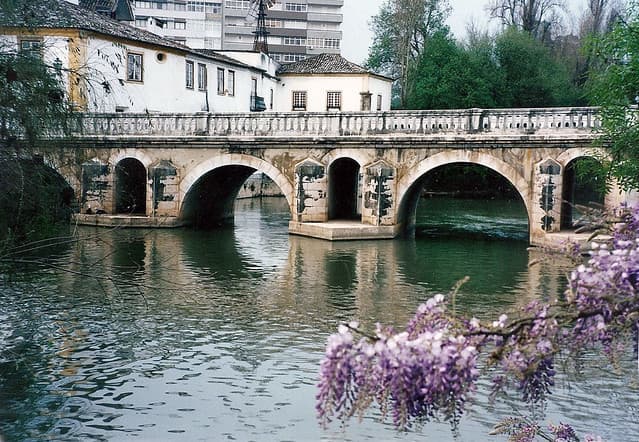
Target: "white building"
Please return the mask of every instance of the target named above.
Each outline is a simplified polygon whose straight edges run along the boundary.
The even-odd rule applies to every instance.
[[[392,79],[371,72],[362,67],[351,62],[336,54],[321,54],[295,63],[284,65],[278,71],[280,86],[276,101],[276,108],[285,111],[310,111],[314,112],[337,111],[385,111],[390,110]]]
[[[203,111],[222,113],[260,111],[365,111],[390,109],[391,80],[373,73],[334,54],[322,54],[284,67],[267,55],[250,51],[233,51],[195,50],[174,41],[92,12],[63,0],[44,0],[33,2],[25,0],[26,12],[13,16],[0,12],[0,36],[3,46],[20,50],[39,51],[50,66],[56,66],[67,74],[65,79],[68,95],[78,109],[95,112],[160,112],[187,113]]]
[[[26,2],[27,13],[10,16],[0,13],[0,25],[3,47],[14,47],[18,50],[38,50],[50,66],[56,65],[67,74],[67,94],[79,109],[100,112],[193,112],[201,111],[222,112],[249,112],[255,102],[255,97],[276,89],[275,66],[270,66],[270,73],[259,67],[253,67],[225,55],[207,51],[199,52],[175,42],[86,10],[62,0],[45,0],[37,2]],[[27,16],[29,23],[23,22]]]

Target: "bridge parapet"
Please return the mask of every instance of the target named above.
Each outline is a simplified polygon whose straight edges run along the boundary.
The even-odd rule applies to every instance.
[[[87,114],[83,116],[76,132],[80,136],[161,136],[176,137],[193,136],[216,137],[298,137],[415,136],[438,136],[472,134],[515,135],[552,134],[556,136],[590,133],[601,126],[597,108],[582,107],[576,108],[494,109],[441,110],[340,113],[238,113],[228,114],[206,113],[184,114],[135,114],[131,113]]]

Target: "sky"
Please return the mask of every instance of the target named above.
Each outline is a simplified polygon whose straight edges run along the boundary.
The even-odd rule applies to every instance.
[[[367,56],[372,36],[368,26],[368,22],[372,16],[376,14],[384,0],[344,0],[343,13],[343,26],[342,55],[349,60],[361,64]],[[448,23],[454,35],[460,39],[464,37],[466,25],[472,20],[482,29],[491,26],[488,22],[488,14],[485,9],[490,0],[449,0],[452,10]],[[584,0],[567,0],[572,10],[577,11],[579,7],[583,7]],[[492,26],[496,26],[496,22],[492,21]]]

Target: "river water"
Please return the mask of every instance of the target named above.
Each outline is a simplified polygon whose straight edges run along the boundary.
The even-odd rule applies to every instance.
[[[526,412],[514,391],[490,403],[486,382],[481,385],[471,410],[463,419],[457,437],[445,423],[433,423],[399,433],[374,410],[362,421],[320,429],[315,418],[314,405],[318,368],[327,336],[342,322],[357,319],[368,329],[378,321],[402,326],[419,304],[436,293],[447,292],[456,281],[467,275],[471,278],[458,294],[458,309],[488,319],[535,299],[555,297],[563,288],[566,264],[527,249],[527,223],[522,207],[508,201],[425,200],[419,205],[417,237],[387,241],[329,242],[287,235],[288,210],[283,198],[237,200],[235,227],[209,232],[185,230],[117,230],[77,228],[80,241],[40,255],[38,262],[22,264],[20,270],[0,277],[0,438],[7,440],[269,441],[504,440],[487,435],[494,424],[505,416]],[[623,375],[609,368],[596,354],[585,354],[580,379],[562,376],[546,412],[546,422],[571,421],[582,432],[595,432],[612,441],[639,440],[636,362],[631,354],[619,364],[631,368]],[[529,267],[530,261],[542,259],[540,264]]]

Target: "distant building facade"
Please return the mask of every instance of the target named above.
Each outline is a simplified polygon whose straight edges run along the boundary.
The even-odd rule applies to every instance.
[[[253,49],[254,33],[256,27],[255,12],[255,2],[248,0],[137,0],[133,2],[136,26],[167,37],[194,48],[233,50],[249,50]],[[340,11],[345,0],[277,0],[267,12],[266,24],[269,34],[269,53],[277,61],[285,63],[303,60],[309,56],[325,53],[340,54],[342,38],[341,25],[343,17]]]
[[[392,79],[371,72],[362,67],[347,60],[337,54],[322,54],[294,63],[282,65],[277,74],[280,81],[277,97],[276,107],[284,111],[329,112],[382,111],[390,110]]]

